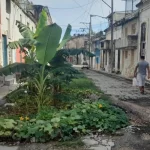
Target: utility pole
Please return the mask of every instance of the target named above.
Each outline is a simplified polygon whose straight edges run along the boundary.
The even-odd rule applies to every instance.
[[[114,18],[113,20],[113,15],[114,7],[113,9],[114,4],[112,3],[115,1],[111,0],[111,55],[110,68],[110,72],[112,72],[114,67],[114,40],[113,42],[114,37],[113,34],[114,36],[113,31],[114,31],[113,22]]]
[[[91,18],[92,16],[90,14],[90,23],[83,22],[79,22],[85,25],[88,24],[89,26],[90,27],[86,29],[89,29],[89,52],[91,52]],[[90,55],[89,58],[89,68],[91,66],[90,61]],[[86,27],[87,27],[87,26],[86,25]]]
[[[90,15],[90,19],[89,28],[89,52],[91,52],[91,29],[92,19],[92,15]],[[91,60],[89,55],[89,67],[91,67]]]

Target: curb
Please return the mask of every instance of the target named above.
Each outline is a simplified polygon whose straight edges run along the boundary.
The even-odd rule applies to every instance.
[[[140,106],[133,103],[124,101],[120,101],[120,100],[114,97],[113,98],[112,96],[110,101],[117,106],[118,106],[126,110],[128,112],[126,113],[131,113],[137,117],[145,123],[150,124],[150,109],[143,107]]]

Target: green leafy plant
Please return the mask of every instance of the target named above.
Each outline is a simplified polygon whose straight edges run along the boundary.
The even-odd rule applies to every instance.
[[[12,119],[2,119],[1,117],[0,122],[0,137],[11,137],[12,136],[12,132],[15,127],[17,123],[17,122]]]
[[[4,119],[0,120],[0,133],[3,135],[11,137],[15,140],[23,140],[29,141],[33,139],[37,142],[46,142],[52,140],[61,140],[65,141],[80,136],[85,135],[92,132],[99,132],[113,133],[117,130],[121,128],[125,127],[129,124],[128,119],[126,115],[121,109],[117,108],[102,100],[98,100],[100,101],[90,103],[84,102],[78,102],[75,104],[71,105],[71,107],[66,107],[63,109],[57,109],[53,107],[45,107],[40,110],[35,119],[31,119],[31,120],[27,117],[20,117],[20,120],[15,121],[11,119]],[[9,136],[8,134],[9,131]]]

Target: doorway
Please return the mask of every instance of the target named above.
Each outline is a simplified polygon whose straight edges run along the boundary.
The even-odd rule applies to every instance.
[[[8,56],[7,47],[7,36],[6,35],[2,35],[2,43],[3,57],[3,65],[4,67],[8,65],[8,57],[7,54]]]

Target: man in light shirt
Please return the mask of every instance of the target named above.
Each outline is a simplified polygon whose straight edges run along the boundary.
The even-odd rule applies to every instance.
[[[141,94],[144,94],[144,89],[146,77],[147,72],[148,70],[148,80],[150,77],[150,71],[149,64],[146,60],[145,62],[145,56],[141,56],[141,60],[137,65],[134,72],[134,76],[137,77],[138,85],[140,89]]]

